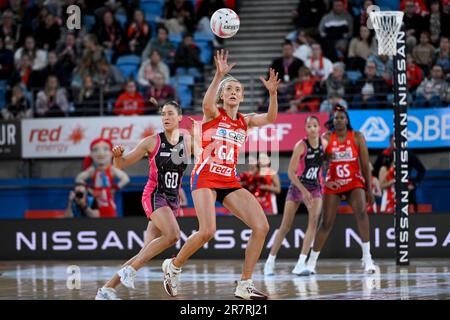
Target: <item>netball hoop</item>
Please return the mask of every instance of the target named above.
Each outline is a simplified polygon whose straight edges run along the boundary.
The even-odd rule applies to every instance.
[[[407,142],[408,138],[407,123],[407,106],[408,90],[406,72],[406,35],[402,28],[402,24],[404,13],[400,11],[373,11],[369,13],[370,21],[375,32],[378,43],[378,55],[386,55],[393,58],[393,64],[394,114],[394,141],[395,146],[394,150],[395,172],[395,235],[396,261],[397,265],[409,265],[409,201],[408,180],[409,176],[408,167],[408,155]]]

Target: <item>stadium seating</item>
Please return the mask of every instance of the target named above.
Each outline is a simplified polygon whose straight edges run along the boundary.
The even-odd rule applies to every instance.
[[[135,79],[137,75],[139,67],[141,60],[140,56],[134,55],[126,55],[118,58],[116,65],[122,73],[127,80],[131,75],[134,79]]]

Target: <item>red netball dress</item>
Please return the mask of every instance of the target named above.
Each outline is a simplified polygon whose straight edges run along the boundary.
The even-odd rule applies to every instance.
[[[337,182],[340,186],[337,190],[332,190],[325,185],[324,192],[326,194],[341,194],[357,188],[366,188],[364,179],[362,175],[359,160],[359,151],[354,138],[354,131],[349,130],[344,141],[338,141],[338,139],[335,132],[331,133],[328,145],[326,149],[327,158],[330,159],[329,166],[326,177],[326,182]]]
[[[246,140],[247,125],[243,115],[238,112],[236,120],[231,119],[223,108],[219,108],[220,114],[214,119],[206,123],[202,123],[202,146],[203,150],[191,174],[191,189],[210,188],[224,189],[227,188],[242,188],[237,177],[236,166],[239,150]]]

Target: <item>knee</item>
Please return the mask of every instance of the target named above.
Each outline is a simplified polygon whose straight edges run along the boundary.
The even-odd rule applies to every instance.
[[[169,233],[166,237],[167,237],[167,242],[171,245],[173,245],[177,243],[180,239],[180,230],[174,230],[174,231]]]
[[[329,220],[324,220],[320,228],[324,231],[326,232],[330,232],[332,228],[333,224],[333,222]]]
[[[266,221],[258,223],[256,226],[255,225],[252,229],[252,233],[253,231],[257,236],[266,237],[269,231],[269,225],[267,221]]]
[[[209,228],[200,229],[198,233],[200,238],[201,239],[203,243],[205,243],[212,239],[214,237],[216,230],[216,228],[211,227]]]

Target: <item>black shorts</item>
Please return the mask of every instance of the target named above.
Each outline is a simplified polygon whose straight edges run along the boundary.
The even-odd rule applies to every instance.
[[[240,188],[213,188],[213,190],[215,190],[217,194],[216,201],[217,201],[223,204],[223,201],[227,195],[228,196],[231,193],[237,190],[242,189]]]

